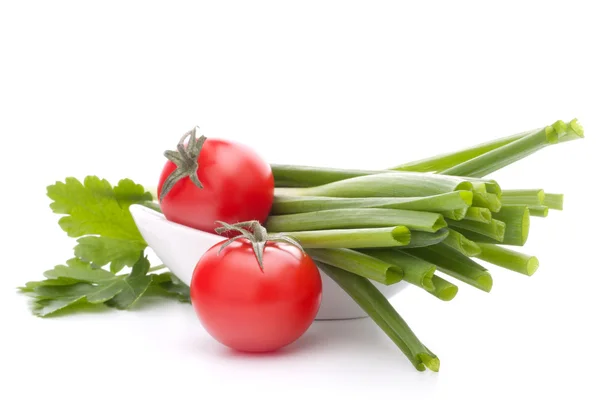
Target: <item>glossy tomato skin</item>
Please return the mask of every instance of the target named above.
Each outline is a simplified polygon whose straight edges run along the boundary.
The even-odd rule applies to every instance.
[[[195,268],[190,288],[192,303],[201,322],[205,328],[212,336],[223,344],[236,350],[250,352],[266,352],[276,350],[298,339],[309,327],[317,314],[321,301],[322,285],[319,271],[312,259],[298,248],[289,244],[268,242],[264,252],[264,271],[260,269],[251,245],[246,239],[238,239],[218,254],[221,243],[214,246],[203,255]]]
[[[187,176],[177,182],[160,203],[161,209],[168,220],[212,233],[217,226],[216,221],[231,223],[253,220],[264,222],[267,218],[272,204],[274,191],[274,179],[269,165],[247,146],[233,142],[208,138],[205,142],[198,158],[199,167],[197,174],[204,188],[197,188]],[[173,162],[167,161],[159,178],[158,192],[160,195],[165,179],[177,168]]]

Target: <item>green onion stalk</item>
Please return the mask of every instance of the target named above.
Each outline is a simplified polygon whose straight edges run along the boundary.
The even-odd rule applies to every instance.
[[[583,137],[583,130],[576,119],[569,122],[557,121],[551,125],[515,134],[462,150],[435,156],[382,170],[338,169],[283,165],[272,165],[276,188],[272,211],[266,226],[272,231],[283,232],[300,241],[326,274],[333,278],[375,321],[419,370],[439,368],[439,360],[424,347],[370,281],[391,285],[403,280],[447,302],[456,296],[459,287],[444,279],[446,275],[487,292],[491,290],[493,281],[490,272],[472,258],[526,275],[533,275],[539,264],[537,258],[503,246],[524,246],[529,234],[530,216],[546,217],[549,209],[563,210],[563,194],[546,193],[543,189],[502,189],[497,181],[486,178],[490,174],[549,146]]]
[[[422,343],[390,303],[368,279],[327,264],[318,262],[320,269],[336,282],[373,320],[390,338],[407,357],[417,370],[422,371],[429,369],[435,372],[439,371],[440,363],[439,358]]]

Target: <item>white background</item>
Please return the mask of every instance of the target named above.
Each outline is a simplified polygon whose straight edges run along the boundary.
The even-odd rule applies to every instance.
[[[0,5],[0,116],[3,260],[1,292],[0,407],[88,408],[185,407],[349,407],[360,404],[416,407],[417,403],[465,408],[504,405],[538,407],[551,403],[597,408],[599,285],[596,206],[600,125],[598,43],[598,13],[591,2],[498,2],[418,2],[411,6],[379,1],[351,2],[132,2],[4,1]],[[147,185],[155,184],[164,161],[161,151],[173,147],[182,132],[198,124],[206,135],[249,143],[270,162],[361,168],[381,168],[578,116],[586,130],[585,140],[552,147],[494,175],[504,188],[541,188],[566,194],[565,212],[553,212],[548,219],[534,219],[527,251],[540,257],[541,267],[532,278],[493,268],[494,289],[489,295],[463,285],[454,301],[446,304],[415,288],[403,292],[392,301],[422,340],[441,358],[441,373],[418,373],[370,320],[315,323],[300,341],[272,356],[250,356],[232,353],[205,334],[189,306],[168,302],[162,305],[142,303],[132,312],[107,311],[48,319],[31,317],[26,300],[14,288],[71,257],[73,242],[57,227],[44,187],[68,176],[100,175],[114,182],[125,176]]]

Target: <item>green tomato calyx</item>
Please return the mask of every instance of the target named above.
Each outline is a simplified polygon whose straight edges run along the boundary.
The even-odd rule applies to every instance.
[[[304,251],[300,243],[294,239],[282,233],[268,233],[266,229],[257,220],[242,222],[233,224],[229,224],[221,221],[216,221],[222,226],[215,229],[216,233],[221,234],[229,232],[237,232],[239,234],[231,238],[221,245],[218,254],[225,248],[238,239],[246,239],[252,246],[261,270],[264,270],[263,259],[265,245],[269,242],[284,242],[292,245]]]
[[[165,180],[160,192],[159,201],[162,201],[176,183],[188,176],[194,185],[201,189],[204,187],[198,177],[197,172],[199,167],[198,160],[201,150],[207,138],[202,135],[198,137],[199,127],[195,127],[187,132],[181,137],[176,150],[168,150],[164,152],[164,156],[170,161],[174,163],[177,167]],[[189,136],[189,140],[186,146],[185,141]]]

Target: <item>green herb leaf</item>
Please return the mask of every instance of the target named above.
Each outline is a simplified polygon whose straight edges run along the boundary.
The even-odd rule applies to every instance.
[[[130,275],[123,280],[121,285],[122,291],[118,292],[114,297],[106,302],[109,306],[118,308],[119,309],[127,309],[137,301],[147,290],[153,278],[147,275],[150,265],[147,257],[141,257],[133,267]]]
[[[58,265],[54,267],[54,269],[46,271],[43,276],[52,279],[63,279],[68,278],[84,282],[94,282],[113,278],[115,276],[108,271],[98,268],[93,268],[90,264],[75,258],[74,258],[67,261],[67,265]]]
[[[38,316],[43,317],[47,316],[63,309],[72,305],[83,302],[86,296],[77,296],[75,297],[71,297],[45,300],[41,300],[34,302],[33,307],[33,313]]]
[[[46,272],[46,276],[51,277],[47,280],[27,283],[21,290],[30,293],[34,298],[34,305],[33,312],[39,316],[46,316],[52,314],[69,306],[104,303],[109,306],[121,309],[129,308],[146,292],[152,281],[152,276],[147,275],[150,265],[147,257],[141,255],[135,264],[130,274],[116,276],[105,270],[96,268],[80,260],[74,259],[68,261],[67,266],[58,266]],[[162,284],[172,283],[172,277],[164,276]]]
[[[47,194],[53,201],[50,206],[55,213],[69,215],[60,219],[59,224],[64,231],[71,237],[78,237],[86,235],[100,235],[111,238],[126,239],[143,242],[143,238],[139,232],[128,209],[128,205],[140,198],[148,201],[148,195],[140,194],[140,188],[143,192],[143,187],[127,180],[121,181],[115,191],[107,180],[93,176],[87,176],[83,184],[75,178],[67,178],[65,182],[59,182],[47,188]]]
[[[22,292],[33,292],[37,288],[43,286],[61,286],[74,284],[79,281],[71,278],[59,278],[57,279],[48,279],[41,281],[34,281],[28,282],[23,286],[17,288]]]
[[[95,286],[91,284],[87,283],[80,282],[71,285],[59,286],[41,286],[37,287],[34,291],[38,300],[46,299],[65,298],[85,296],[87,294],[95,290]]]
[[[44,317],[70,306],[90,304],[99,304],[113,297],[115,294],[117,283],[121,281],[121,277],[113,277],[113,279],[106,281],[102,284],[96,285],[81,282],[69,285],[47,285],[49,280],[40,283],[34,290],[34,294],[35,298],[33,311],[36,315]]]
[[[153,201],[152,193],[146,191],[142,185],[136,184],[131,179],[123,179],[113,188],[115,197],[119,204],[123,208],[128,208],[132,204],[142,203],[146,201]]]
[[[146,246],[144,242],[96,236],[87,236],[78,239],[74,250],[77,257],[98,266],[103,266],[110,263],[110,271],[114,273],[118,272],[126,266],[133,266],[138,259],[140,252],[144,250]]]
[[[123,179],[113,188],[107,180],[92,176],[87,176],[83,183],[74,178],[67,178],[65,182],[59,182],[48,187],[48,195],[53,201],[50,206],[55,213],[68,215],[60,219],[59,223],[63,230],[71,237],[85,236],[78,239],[78,244],[75,248],[75,255],[79,258],[100,267],[110,263],[110,272],[115,273],[122,270],[124,266],[132,266],[138,260],[140,252],[147,246],[138,230],[129,211],[129,205],[136,203],[144,203],[152,199],[152,195],[145,191],[144,187],[128,179]]]
[[[114,187],[107,181],[94,176],[87,176],[83,183],[74,178],[69,178],[48,187],[48,195],[53,201],[50,206],[55,213],[67,215],[58,222],[71,237],[78,237],[74,251],[76,257],[45,272],[46,280],[29,282],[18,289],[33,299],[32,308],[34,314],[44,317],[68,308],[78,310],[94,304],[103,304],[120,309],[129,308],[151,288],[157,288],[161,296],[173,296],[184,302],[189,302],[189,287],[170,273],[149,276],[150,265],[143,252],[147,246],[139,232],[129,211],[130,204],[148,205],[154,197],[141,186],[128,179],[123,179]],[[132,273],[115,275],[126,266],[132,266]],[[109,270],[101,267],[111,264]]]
[[[158,289],[166,294],[174,297],[181,302],[190,303],[190,288],[184,283],[171,273],[164,273],[160,274],[151,275],[152,280],[151,287],[152,288]]]

